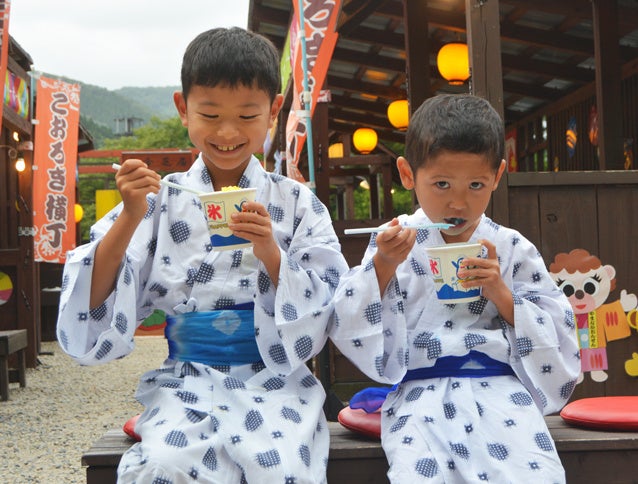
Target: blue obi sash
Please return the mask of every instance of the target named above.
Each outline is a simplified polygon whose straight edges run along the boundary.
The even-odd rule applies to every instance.
[[[465,356],[450,356],[438,358],[434,366],[408,370],[401,383],[412,380],[448,377],[465,377],[474,378],[509,375],[516,375],[510,365],[494,359],[483,353],[472,350]],[[391,387],[374,387],[366,388],[357,393],[351,398],[349,406],[354,409],[362,409],[369,413],[373,413],[381,407],[388,394],[397,388],[398,384]]]
[[[193,312],[166,316],[165,336],[168,341],[169,359],[185,362],[189,361],[201,363],[211,366],[251,364],[262,360],[255,339],[253,302],[236,306],[230,309],[201,312]]]

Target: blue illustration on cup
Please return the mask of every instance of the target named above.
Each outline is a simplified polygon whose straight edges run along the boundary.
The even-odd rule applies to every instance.
[[[461,268],[461,263],[467,257],[464,255],[450,257],[442,254],[438,257],[429,254],[429,262],[430,272],[433,277],[437,295],[437,299],[444,303],[454,303],[471,302],[480,298],[481,288],[469,288],[467,289],[462,286],[463,279],[458,276],[458,272]],[[433,247],[432,253],[437,252]]]

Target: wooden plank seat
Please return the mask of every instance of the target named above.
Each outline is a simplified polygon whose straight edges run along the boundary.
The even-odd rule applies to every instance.
[[[22,388],[26,386],[26,367],[25,350],[27,347],[27,329],[20,329],[18,330],[12,330],[0,331],[0,401],[4,401],[9,399],[9,384],[12,379],[9,369],[9,356],[17,352],[17,380]]]
[[[564,466],[566,470],[567,482],[580,484],[605,482],[605,484],[634,482],[636,471],[636,462],[638,462],[638,432],[614,432],[584,429],[567,425],[559,416],[548,416],[546,420]],[[375,484],[387,483],[387,463],[379,441],[367,438],[349,431],[336,422],[328,422],[331,436],[328,472],[328,483]],[[122,454],[134,441],[119,429],[107,431],[82,457],[82,464],[87,466],[87,484],[108,484],[116,482],[116,469]]]

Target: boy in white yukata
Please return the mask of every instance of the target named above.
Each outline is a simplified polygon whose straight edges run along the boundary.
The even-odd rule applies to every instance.
[[[415,191],[420,207],[414,214],[391,220],[389,230],[373,235],[361,265],[342,276],[335,298],[336,322],[330,335],[341,351],[374,381],[397,384],[381,403],[381,437],[390,468],[388,474],[393,483],[437,482],[548,483],[565,482],[564,471],[542,415],[558,411],[572,394],[580,368],[573,314],[568,301],[554,284],[537,249],[517,231],[496,224],[483,214],[505,168],[503,123],[486,100],[470,95],[441,95],[429,99],[412,115],[407,133],[405,156],[396,160],[403,185]],[[469,241],[483,244],[483,258],[466,258],[458,278],[472,278],[462,286],[483,288],[480,300],[469,303],[443,304],[437,299],[425,247]],[[408,229],[404,224],[452,223],[450,229]],[[350,402],[352,407],[374,411],[367,406],[365,390]]]
[[[182,91],[173,96],[180,117],[200,155],[188,171],[168,176],[172,182],[205,192],[233,186],[257,188],[256,202],[245,202],[243,213],[235,214],[229,226],[235,235],[254,243],[250,249],[213,251],[206,220],[198,195],[160,184],[159,176],[138,159],[125,160],[115,177],[123,202],[92,228],[91,242],[69,253],[63,280],[57,336],[63,348],[81,364],[92,365],[123,357],[134,349],[134,329],[157,308],[166,312],[169,356],[160,369],[143,374],[136,397],[146,407],[135,427],[142,440],[125,453],[118,468],[118,482],[125,483],[321,483],[326,481],[329,435],[323,410],[324,390],[305,363],[323,348],[332,311],[331,300],[341,274],[347,269],[328,211],[310,190],[295,181],[266,172],[252,153],[259,150],[282,105],[277,51],[267,39],[239,28],[210,30],[197,36],[186,49],[182,67]]]

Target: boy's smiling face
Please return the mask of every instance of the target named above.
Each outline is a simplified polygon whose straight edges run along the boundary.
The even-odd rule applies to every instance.
[[[186,100],[180,92],[174,94],[174,100],[183,125],[188,128],[189,136],[193,144],[201,153],[215,183],[215,189],[219,190],[221,185],[236,184],[253,155],[261,150],[268,130],[272,127],[283,101],[283,97],[279,94],[271,104],[268,94],[261,89],[240,85],[232,88],[224,85],[209,87],[195,85],[191,89]]]
[[[491,194],[497,187],[505,167],[505,161],[502,162],[496,173],[485,156],[471,153],[443,151],[429,160],[414,173],[405,158],[400,157],[398,161],[399,174],[406,189],[414,189],[418,202],[425,213],[432,222],[449,222],[455,218],[464,220],[454,227],[441,231],[444,239],[447,243],[460,242],[467,242],[477,226],[490,200]]]

